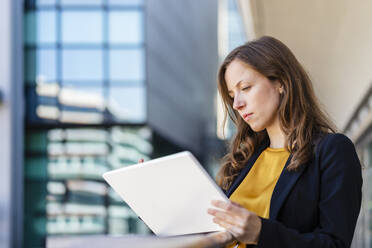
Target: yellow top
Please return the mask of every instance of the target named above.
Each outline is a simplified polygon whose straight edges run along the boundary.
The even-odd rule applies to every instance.
[[[269,218],[270,203],[272,194],[275,186],[290,154],[285,148],[272,148],[268,147],[259,156],[249,172],[238,187],[230,197],[231,201],[238,203],[250,211],[251,211],[264,218]],[[234,247],[237,243],[235,242],[227,247]],[[245,247],[245,244],[239,244],[239,248]]]

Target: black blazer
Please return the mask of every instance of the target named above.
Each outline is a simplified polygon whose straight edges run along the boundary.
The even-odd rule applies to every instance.
[[[315,144],[313,159],[294,172],[290,172],[284,169],[279,178],[273,192],[270,205],[270,215],[269,219],[262,218],[262,227],[257,247],[268,248],[280,247],[291,248],[350,247],[358,215],[360,210],[362,194],[361,190],[362,184],[361,165],[352,142],[344,134],[326,134],[318,138]],[[229,197],[243,180],[261,153],[269,144],[267,139],[257,150],[248,161],[246,165],[225,193]],[[292,158],[291,154],[286,163],[285,169]]]

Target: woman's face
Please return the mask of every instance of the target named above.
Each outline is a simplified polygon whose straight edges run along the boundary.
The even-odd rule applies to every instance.
[[[274,125],[278,125],[278,109],[280,101],[280,93],[282,90],[281,84],[277,81],[272,82],[266,77],[253,69],[247,64],[237,59],[235,59],[226,67],[225,78],[230,97],[233,98],[233,107],[251,128],[255,132],[261,131]]]

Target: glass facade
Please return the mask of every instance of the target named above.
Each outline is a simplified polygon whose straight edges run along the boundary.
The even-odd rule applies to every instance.
[[[67,123],[86,124],[111,124],[144,123],[146,118],[145,63],[144,20],[144,10],[142,1],[100,1],[96,0],[74,1],[67,0],[53,1],[26,1],[25,18],[25,67],[26,93],[28,97],[34,100],[28,102],[27,111],[27,122],[35,124]],[[130,108],[127,106],[133,102]]]
[[[241,15],[238,9],[237,2],[236,0],[227,0],[227,47],[226,54],[224,54],[222,60],[230,52],[237,47],[247,42],[247,38],[245,32]],[[223,135],[218,135],[222,138],[230,139],[235,131],[235,127],[233,123],[229,117],[224,128]],[[218,122],[217,125],[221,125]]]
[[[103,181],[102,174],[106,171],[136,163],[139,158],[150,159],[153,155],[153,133],[146,125],[146,95],[144,17],[144,1],[136,0],[82,0],[31,0],[25,2],[24,24],[25,84],[26,106],[25,137],[25,150],[24,247],[43,247],[48,237],[59,235],[150,233],[148,229],[110,187]]]
[[[245,32],[242,18],[237,6],[237,1],[235,0],[228,0],[228,52],[232,51],[235,48],[247,42],[247,38]]]

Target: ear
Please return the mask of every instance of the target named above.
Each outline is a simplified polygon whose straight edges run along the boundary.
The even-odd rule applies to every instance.
[[[280,84],[279,88],[278,89],[280,94],[283,94],[284,92],[284,88],[283,84]]]

